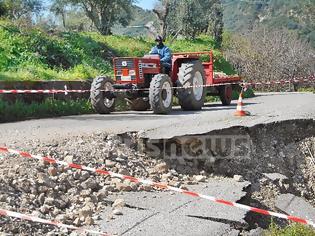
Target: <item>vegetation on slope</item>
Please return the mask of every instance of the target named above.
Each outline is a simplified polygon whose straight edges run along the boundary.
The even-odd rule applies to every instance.
[[[140,57],[149,52],[154,43],[152,39],[138,37],[134,38],[126,36],[103,36],[98,33],[92,32],[54,32],[48,33],[38,28],[26,29],[17,26],[7,21],[0,21],[0,80],[66,80],[89,79],[101,74],[111,74],[112,70],[111,61],[113,56],[126,56],[130,57],[135,56]],[[208,51],[214,47],[214,43],[212,38],[201,36],[194,40],[177,40],[169,45],[174,52],[187,51]],[[216,58],[216,69],[230,74],[234,72],[231,67],[224,59],[219,51],[214,51]]]
[[[301,38],[308,40],[315,48],[315,5],[313,0],[275,0],[253,1],[225,0],[223,1],[224,11],[224,22],[226,29],[233,32],[246,31],[251,30],[256,25],[262,26],[268,29],[277,29],[286,28],[290,30],[298,32]]]

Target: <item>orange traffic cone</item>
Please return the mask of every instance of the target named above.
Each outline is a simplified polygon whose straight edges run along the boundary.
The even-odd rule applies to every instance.
[[[239,99],[237,105],[237,109],[235,113],[234,114],[235,116],[239,116],[240,117],[249,115],[249,113],[243,110],[243,105],[244,107],[243,100],[243,89],[240,94]]]

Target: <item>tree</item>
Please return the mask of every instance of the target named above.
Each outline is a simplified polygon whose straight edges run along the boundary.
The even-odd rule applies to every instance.
[[[223,36],[223,30],[224,26],[223,19],[223,9],[221,1],[219,0],[214,3],[212,7],[213,11],[213,21],[214,21],[212,30],[216,45],[214,45],[218,48],[221,48],[222,44]]]
[[[223,24],[223,8],[220,0],[165,0],[163,1],[161,0],[161,3],[164,7],[162,12],[167,13],[166,20],[166,24],[160,20],[162,24],[169,34],[176,36],[180,33],[183,36],[190,38],[194,38],[203,33],[210,34],[214,36],[217,42],[217,46],[220,47],[222,42]],[[164,25],[168,25],[165,27]]]
[[[228,60],[232,63],[239,74],[248,79],[257,81],[264,80],[274,81],[284,79],[290,79],[299,76],[314,74],[315,70],[315,52],[309,43],[300,40],[297,34],[284,29],[280,30],[267,30],[264,28],[254,28],[253,31],[244,35],[234,35],[228,44],[225,54]]]
[[[7,10],[3,2],[1,0],[0,3],[0,17],[5,16],[7,14]]]
[[[167,23],[167,19],[170,9],[171,5],[171,1],[169,0],[161,0],[155,7],[153,10],[159,21],[160,26],[160,30],[159,34],[161,35],[163,39],[165,39],[167,34],[167,29],[168,25]]]
[[[128,24],[131,19],[131,10],[132,4],[136,0],[69,0],[69,2],[82,6],[88,18],[90,18],[94,25],[101,34],[106,35],[111,34],[111,28],[114,24],[118,23],[124,26]]]
[[[51,6],[50,11],[57,15],[61,16],[63,27],[66,28],[66,7],[68,3],[68,1],[66,0],[54,0],[53,4]]]
[[[39,14],[40,12],[43,8],[42,1],[40,0],[3,0],[3,4],[5,7],[7,11],[6,15],[10,18],[16,20],[21,18],[22,17],[29,17],[33,14]]]

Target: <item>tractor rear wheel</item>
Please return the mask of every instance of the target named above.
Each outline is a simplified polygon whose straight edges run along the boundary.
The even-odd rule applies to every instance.
[[[179,103],[183,110],[201,110],[205,102],[206,88],[204,87],[205,83],[205,78],[204,69],[202,63],[198,60],[187,63],[183,63],[179,69],[178,78],[178,86],[183,88],[178,89],[178,95]]]
[[[113,85],[113,80],[107,77],[99,77],[95,79],[94,78],[91,88],[91,93],[90,95],[92,107],[94,108],[94,110],[100,114],[108,114],[114,111],[115,105],[115,98],[110,99],[105,96],[105,92],[109,92],[114,90]]]
[[[131,110],[138,111],[146,111],[150,109],[150,104],[148,99],[146,98],[135,98],[137,99],[133,99],[129,102],[128,102],[130,106]]]
[[[231,104],[232,98],[232,94],[233,90],[231,85],[223,85],[225,86],[221,86],[219,89],[220,101],[221,99],[222,104],[226,106]]]
[[[152,79],[150,84],[149,99],[150,104],[152,109],[155,114],[166,114],[170,113],[172,109],[173,95],[172,82],[169,76],[165,74],[156,74]]]

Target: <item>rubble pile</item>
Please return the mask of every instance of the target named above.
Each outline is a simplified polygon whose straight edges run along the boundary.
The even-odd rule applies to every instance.
[[[4,155],[0,160],[0,208],[19,212],[72,225],[81,226],[93,225],[98,218],[98,214],[105,206],[113,204],[107,200],[107,196],[114,193],[125,191],[157,191],[151,186],[142,185],[129,181],[80,170],[76,170],[63,166],[54,165],[44,162],[12,155]],[[89,137],[80,137],[43,144],[36,140],[23,145],[27,150],[15,144],[15,149],[51,157],[69,163],[75,163],[95,168],[109,170],[121,174],[150,179],[154,181],[163,182],[180,188],[185,184],[196,184],[206,179],[205,172],[197,175],[179,173],[162,160],[148,157],[138,150],[137,137],[133,133],[124,138],[114,135],[96,134]],[[23,235],[28,235],[32,233],[45,234],[49,232],[61,232],[50,226],[45,227],[29,222],[11,221],[1,218],[0,231]],[[113,215],[119,215],[119,208],[113,207]],[[195,174],[198,169],[194,168]]]

